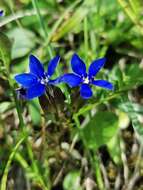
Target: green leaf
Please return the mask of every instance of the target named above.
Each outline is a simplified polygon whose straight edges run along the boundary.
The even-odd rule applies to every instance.
[[[12,30],[8,33],[8,36],[13,39],[14,43],[13,41],[12,56],[13,59],[22,57],[23,56],[24,56],[32,50],[35,45],[36,41],[36,37],[34,33],[29,30],[26,29],[16,28]]]
[[[143,33],[142,24],[138,14],[137,13],[139,10],[132,9],[132,6],[136,5],[135,4],[133,5],[131,4],[130,6],[130,3],[125,0],[118,0],[119,3],[126,13],[130,19],[134,24],[137,28],[141,35],[142,34],[143,36]],[[134,10],[136,11],[135,13]]]
[[[13,149],[9,157],[3,173],[3,175],[1,179],[1,184],[0,189],[2,190],[6,190],[7,179],[8,177],[8,173],[10,169],[11,164],[13,160],[14,156],[17,151],[19,147],[23,142],[25,140],[26,136],[23,136],[17,143]]]
[[[5,112],[10,109],[13,105],[13,103],[6,101],[5,102],[1,102],[0,107],[0,114],[4,113]]]
[[[141,0],[129,0],[129,2],[133,10],[138,17],[142,16],[141,15],[141,11],[143,7],[143,4]]]
[[[82,190],[81,186],[80,185],[80,172],[75,170],[76,171],[70,171],[72,172],[68,173],[64,179],[63,185],[64,189],[65,190],[70,190],[68,189],[73,190]]]
[[[126,70],[126,77],[127,81],[126,79],[126,84],[131,87],[134,87],[132,86],[143,84],[143,68],[142,70],[139,66],[139,64],[132,64],[128,66]]]
[[[73,29],[75,29],[81,22],[85,17],[87,15],[88,11],[89,10],[85,7],[81,7],[77,10],[76,10],[74,14],[70,17],[69,18],[69,19],[64,22],[59,29],[55,34],[52,39],[52,41],[56,41],[63,37],[63,36],[69,32],[73,31]]]
[[[142,114],[143,110],[142,106],[139,105],[135,103],[133,103],[130,101],[124,101],[124,99],[122,99],[122,103],[119,106],[120,109],[126,113],[127,113],[127,114],[131,120],[132,122],[133,127],[134,129],[137,133],[139,135],[142,137],[143,135],[143,128],[139,121],[138,116],[140,114]]]
[[[8,70],[9,66],[11,59],[11,42],[7,36],[1,32],[0,33],[0,61],[2,61]]]
[[[140,105],[140,104],[128,102],[123,102],[125,103],[121,103],[119,106],[119,108],[123,111],[128,113],[128,109],[130,106],[131,104],[132,106],[132,110],[131,108],[130,113],[136,113],[142,115],[143,113],[143,106]]]
[[[110,112],[98,112],[89,122],[85,127],[81,129],[81,138],[83,138],[83,140],[86,146],[91,149],[96,149],[100,147],[100,146],[105,144],[116,134],[118,127],[118,118],[114,113]]]
[[[29,105],[29,110],[33,125],[37,125],[38,126],[39,125],[41,121],[40,108],[39,104],[37,99],[33,99],[35,100],[30,101],[28,107]]]
[[[119,139],[117,135],[115,135],[107,144],[108,150],[112,158],[116,164],[121,164],[121,152],[119,143]]]

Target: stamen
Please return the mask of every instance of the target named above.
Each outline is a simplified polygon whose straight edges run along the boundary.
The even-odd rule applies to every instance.
[[[46,78],[41,78],[40,81],[41,84],[47,85],[47,84],[49,81],[48,77],[44,77]]]
[[[83,78],[83,83],[88,84],[89,84],[90,80],[89,81],[89,77],[85,77],[87,78]]]

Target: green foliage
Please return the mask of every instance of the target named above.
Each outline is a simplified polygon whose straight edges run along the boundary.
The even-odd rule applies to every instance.
[[[40,107],[38,101],[39,100],[32,100],[29,105],[29,112],[31,116],[32,122],[33,124],[38,126],[39,124],[40,126],[41,119],[41,115],[39,114],[40,112]]]
[[[66,1],[50,0],[41,1],[35,0],[17,0],[15,1],[1,1],[0,6],[5,12],[5,16],[0,18],[0,120],[0,138],[1,144],[0,165],[1,186],[2,190],[8,189],[36,189],[49,190],[53,189],[76,190],[88,189],[88,188],[101,190],[106,189],[117,189],[118,182],[121,181],[120,188],[128,189],[128,185],[132,184],[135,175],[141,175],[142,149],[143,125],[142,127],[143,104],[142,98],[143,72],[142,62],[143,52],[143,20],[142,16],[143,4],[142,0],[83,0]],[[39,106],[38,100],[27,101],[17,99],[15,91],[17,85],[13,79],[13,76],[18,73],[26,72],[28,65],[28,57],[31,53],[39,57],[46,65],[51,57],[58,53],[62,58],[56,72],[56,76],[70,71],[70,59],[74,51],[76,52],[85,60],[87,68],[91,61],[97,58],[107,56],[107,61],[103,70],[96,78],[108,80],[114,84],[114,91],[107,91],[98,87],[93,87],[93,98],[89,100],[82,100],[79,95],[79,88],[70,89],[65,85],[59,85],[66,96],[65,101],[60,101],[60,96],[57,94],[58,105],[54,106],[51,102],[44,104],[45,109],[49,111],[44,113]],[[67,143],[67,149],[63,149],[61,143]],[[139,183],[135,183],[133,189],[139,189]],[[119,176],[123,177],[118,181]],[[20,187],[15,186],[20,183]],[[74,153],[79,156],[73,156]],[[24,187],[21,186],[24,181]]]
[[[128,87],[133,87],[138,85],[142,85],[143,83],[143,77],[142,72],[143,74],[143,69],[141,68],[140,68],[139,64],[132,64],[126,68],[125,82]]]
[[[130,118],[132,122],[132,124],[134,128],[134,129],[140,137],[141,142],[142,141],[143,131],[142,125],[140,123],[138,117],[139,114],[142,114],[143,108],[143,107],[138,105],[138,104],[133,103],[127,99],[129,101],[125,101],[124,98],[122,101],[124,102],[119,106],[121,110],[122,109],[125,113],[126,112]]]
[[[7,36],[1,32],[0,33],[0,61],[2,61],[8,70],[10,64],[11,58],[11,42]]]
[[[112,158],[116,164],[121,164],[121,150],[120,149],[119,138],[117,134],[113,136],[113,137],[107,144],[108,149]]]
[[[81,136],[86,146],[90,149],[97,149],[102,145],[106,144],[117,132],[118,126],[118,118],[114,113],[110,112],[106,112],[102,111],[104,112],[97,112],[95,115],[83,129],[81,129]]]
[[[1,190],[6,190],[6,186],[8,174],[9,168],[10,170],[11,163],[15,154],[19,147],[26,137],[27,136],[23,136],[17,143],[13,149],[10,155],[5,168],[3,176],[1,180],[1,187],[0,185]]]
[[[80,8],[73,14],[71,18],[64,22],[57,32],[56,33],[52,40],[55,41],[59,40],[62,37],[70,31],[74,29],[80,24],[83,19],[87,14],[88,13],[88,9],[86,7],[82,7]]]
[[[65,176],[63,184],[64,190],[70,190],[68,189],[73,190],[82,190],[82,189],[80,185],[80,172],[75,170],[76,171],[72,171],[70,172]]]
[[[138,27],[139,31],[139,34],[140,32],[142,36],[143,35],[142,24],[142,20],[140,19],[141,15],[141,12],[140,11],[143,6],[142,2],[139,0],[135,1],[137,0],[131,0],[127,1],[123,0],[118,0],[119,3],[122,7],[133,23]]]
[[[36,42],[36,38],[35,34],[31,31],[27,29],[15,28],[13,30],[9,31],[8,36],[13,40],[12,57],[13,59],[18,58],[24,56],[28,53],[30,53],[30,52],[35,46]]]
[[[2,102],[0,105],[0,112],[1,114],[5,112],[10,109],[12,105],[11,102]]]

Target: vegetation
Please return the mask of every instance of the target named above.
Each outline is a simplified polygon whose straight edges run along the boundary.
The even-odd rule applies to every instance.
[[[1,0],[0,3],[0,182],[0,190],[7,190],[97,190],[133,190],[143,190],[143,139],[143,71],[143,4],[142,0],[76,0],[72,1],[54,0]],[[101,71],[97,74],[96,79],[100,79],[108,81],[114,86],[114,90],[109,90],[95,86],[92,87],[93,95],[91,98],[85,99],[80,96],[80,87],[69,88],[71,87],[64,83],[59,83],[55,86],[47,85],[46,93],[29,101],[21,96],[25,91],[15,80],[15,75],[22,73],[29,73],[29,57],[32,53],[44,64],[45,70],[51,59],[57,55],[61,57],[60,62],[57,67],[52,79],[54,79],[66,73],[72,73],[70,61],[74,53],[78,54],[84,61],[88,69],[93,60],[106,57],[106,62]]]

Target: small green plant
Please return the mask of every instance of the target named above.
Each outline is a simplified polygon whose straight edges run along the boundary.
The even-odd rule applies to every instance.
[[[38,189],[43,190],[61,189],[68,190],[97,190],[142,189],[142,160],[143,149],[142,138],[143,134],[142,121],[143,108],[142,99],[143,72],[142,65],[143,50],[142,21],[141,13],[143,8],[143,4],[140,0],[116,1],[110,0],[102,1],[98,0],[54,1],[49,0],[43,1],[31,0],[3,1],[0,4],[0,118],[0,190],[34,190]]]

